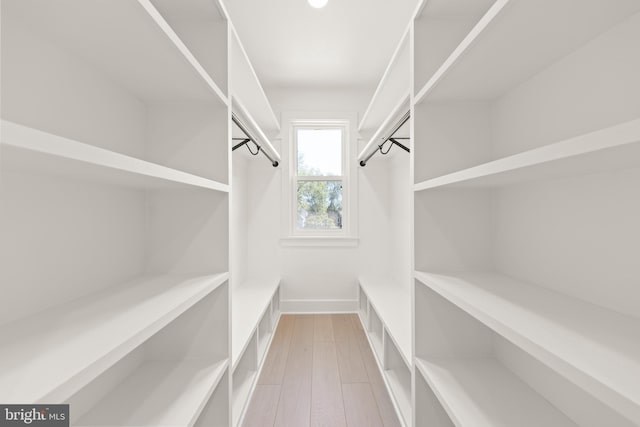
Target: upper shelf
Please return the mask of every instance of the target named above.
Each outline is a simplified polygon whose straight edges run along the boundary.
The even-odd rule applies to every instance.
[[[545,67],[561,58],[604,31],[640,9],[640,3],[633,0],[562,0],[551,3],[525,0],[497,0],[416,95],[415,102],[419,103],[427,98],[431,101],[454,100],[493,100],[534,75]],[[568,22],[572,31],[567,31]]]
[[[276,116],[245,50],[233,26],[231,26],[232,39],[230,57],[231,58],[230,69],[233,76],[231,92],[233,97],[239,100],[242,104],[251,114],[259,126],[266,131],[276,135],[280,130],[280,123]]]
[[[210,76],[149,0],[125,1],[101,0],[90,1],[62,0],[53,1],[33,0],[9,0],[2,3],[3,13],[22,20],[24,24],[45,38],[80,57],[143,101],[172,101],[191,100],[220,102],[227,105],[227,98]]]
[[[242,103],[240,99],[232,96],[232,107],[233,113],[239,117],[244,125],[249,127],[248,131],[252,133],[252,137],[257,138],[257,143],[261,145],[261,149],[266,150],[273,159],[280,162],[281,158],[279,153],[275,148],[268,137],[249,111]],[[233,126],[232,135],[234,138],[239,137],[245,137],[244,133],[237,134],[241,131],[237,126]],[[232,141],[234,145],[239,141]]]
[[[0,401],[9,403],[32,402],[61,402],[65,400],[166,325],[206,296],[228,279],[228,273],[204,276],[164,275],[143,278],[78,299],[27,318],[0,327],[0,337],[4,348],[0,354]]]
[[[635,120],[531,150],[421,182],[414,186],[414,191],[419,191],[447,186],[466,187],[500,187],[523,182],[593,173],[640,166],[640,119]]]
[[[169,361],[158,361],[146,362],[94,406],[87,414],[83,415],[75,426],[193,426],[225,373],[228,365],[228,360],[216,362],[203,360]]]
[[[393,105],[388,114],[381,123],[361,152],[358,157],[358,161],[362,160],[383,141],[381,139],[386,137],[385,132],[389,132],[391,127],[395,125],[400,119],[410,108],[410,94],[408,90],[400,95],[400,98]],[[403,126],[395,136],[400,137],[409,137],[410,135],[408,123]]]
[[[272,298],[278,288],[280,280],[276,278],[272,279],[252,279],[247,281],[232,289],[232,320],[231,324],[232,328],[232,366],[234,369],[245,349],[262,316],[268,308]]]
[[[369,301],[382,321],[384,325],[399,351],[407,366],[412,366],[412,340],[411,336],[412,332],[411,321],[411,293],[409,289],[405,289],[399,286],[398,283],[390,279],[366,277],[359,277],[359,282]]]
[[[485,324],[549,366],[635,423],[640,423],[640,388],[637,383],[640,376],[640,319],[609,310],[541,287],[523,283],[502,275],[491,273],[462,273],[454,275],[445,275],[415,272],[415,278],[446,299]]]
[[[358,126],[358,131],[363,133],[372,131],[379,127],[385,118],[387,117],[399,98],[410,91],[410,47],[409,26],[405,31],[384,73],[372,98]]]
[[[121,154],[34,129],[7,121],[1,121],[1,150],[3,167],[72,177],[143,189],[164,188],[196,187],[225,192],[229,192],[229,186],[215,181]]]
[[[577,425],[493,358],[468,358],[450,358],[416,359],[417,373],[423,376],[454,423],[458,427],[472,426],[477,427],[538,427],[543,426],[566,427],[575,427]]]

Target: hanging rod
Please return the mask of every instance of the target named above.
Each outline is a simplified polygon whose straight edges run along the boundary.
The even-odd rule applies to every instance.
[[[254,153],[249,149],[252,155],[256,155],[260,152],[262,152],[266,158],[270,161],[273,167],[277,167],[280,163],[278,161],[273,159],[265,150],[263,150],[256,140],[247,129],[240,119],[232,112],[232,120],[241,131],[245,134],[246,138],[231,138],[235,141],[242,141],[232,147],[232,152],[239,148],[251,142],[257,147],[257,151]]]
[[[360,166],[364,167],[371,158],[379,151],[384,155],[388,153],[391,148],[394,144],[398,146],[407,152],[411,152],[409,148],[403,144],[398,141],[401,140],[411,139],[410,138],[398,137],[394,137],[395,133],[410,119],[410,109],[402,117],[392,129],[387,136],[382,139],[382,143],[374,150],[362,160],[360,162]],[[387,151],[383,151],[383,146],[387,141],[391,141],[391,145]]]

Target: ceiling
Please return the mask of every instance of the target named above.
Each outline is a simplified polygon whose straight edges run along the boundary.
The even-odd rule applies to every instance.
[[[373,92],[406,28],[417,4],[417,0],[330,0],[324,9],[314,9],[304,0],[227,0],[225,3],[232,21],[262,83],[265,88],[310,89],[365,89]]]

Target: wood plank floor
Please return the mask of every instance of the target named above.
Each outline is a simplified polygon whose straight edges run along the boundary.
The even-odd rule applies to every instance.
[[[401,427],[398,419],[360,322],[356,314],[317,315],[282,315],[244,420],[243,427]]]

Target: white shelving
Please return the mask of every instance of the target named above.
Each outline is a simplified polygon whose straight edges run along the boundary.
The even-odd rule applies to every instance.
[[[399,350],[406,364],[410,366],[412,358],[411,344],[412,340],[411,336],[411,315],[410,311],[411,303],[411,295],[409,289],[404,289],[390,279],[378,278],[366,278],[360,277],[359,282],[362,290],[366,296],[370,305],[375,309],[392,339]]]
[[[279,320],[279,287],[280,279],[248,279],[233,290],[232,304],[232,363],[233,381],[232,425],[237,426],[241,423],[254,386],[268,350]]]
[[[461,99],[466,100],[489,100],[494,99],[542,70],[551,63],[571,53],[604,31],[640,10],[637,2],[623,0],[608,3],[606,8],[600,0],[569,0],[555,3],[551,6],[542,2],[531,2],[519,0],[497,0],[417,95],[416,102],[420,102],[427,94],[430,101]],[[569,22],[572,27],[569,35],[566,30]],[[545,29],[543,34],[539,30],[542,25]]]
[[[640,376],[638,291],[628,285],[637,274],[632,258],[640,232],[636,221],[640,208],[636,194],[640,183],[640,115],[639,57],[634,54],[639,35],[640,4],[631,1],[563,0],[551,3],[517,0],[436,2],[426,1],[414,21],[413,187],[415,291],[414,295],[415,397],[415,425],[535,425],[628,426],[640,424],[640,390],[633,379]]]
[[[228,274],[191,277],[167,275],[137,280],[94,294],[22,320],[4,325],[0,333],[4,343],[0,361],[2,368],[0,398],[6,402],[40,402],[63,401],[145,340],[192,306],[227,280]],[[52,343],[44,348],[42,343]]]
[[[235,366],[245,349],[252,334],[266,314],[271,315],[270,306],[272,299],[277,292],[279,287],[279,279],[264,280],[262,279],[250,279],[233,289],[232,300],[232,365]]]
[[[380,127],[382,122],[389,116],[391,109],[398,103],[399,96],[409,92],[410,84],[410,27],[407,27],[402,36],[398,45],[395,50],[387,67],[358,126],[358,131],[362,133],[369,133]]]
[[[260,131],[264,130],[272,135],[277,134],[280,130],[280,123],[274,112],[255,71],[233,25],[231,29],[232,36],[231,57],[230,69],[233,74],[232,91],[232,97],[242,105],[244,111],[250,112],[255,120],[254,122]],[[268,143],[268,138],[264,138]]]
[[[159,426],[163,425],[190,426],[194,424],[220,381],[226,372],[228,361],[226,360],[215,363],[195,360],[188,360],[180,362],[147,362],[137,369],[134,375],[129,377],[112,391],[75,424],[79,426],[125,426],[129,425],[146,426]],[[138,400],[140,396],[144,396],[142,403]]]
[[[226,97],[162,16],[148,0],[127,2],[97,1],[90,4],[73,0],[65,0],[53,3],[39,0],[3,2],[3,12],[28,21],[41,34],[51,38],[70,52],[92,64],[95,68],[103,70],[114,80],[143,99],[152,100],[180,100],[184,99],[227,103]],[[118,31],[114,31],[113,22],[117,22]]]
[[[394,281],[360,277],[359,300],[359,314],[368,338],[388,389],[393,399],[399,417],[406,427],[411,425],[411,374],[412,370],[411,335],[411,294],[394,285]]]
[[[243,122],[244,125],[249,127],[248,131],[251,132],[253,137],[260,138],[256,142],[261,145],[261,149],[265,150],[274,160],[280,162],[281,158],[279,152],[277,151],[268,137],[249,111],[242,103],[239,98],[233,96],[232,106],[234,113],[238,115]],[[238,129],[236,135],[236,125],[234,128],[233,137],[245,138],[247,136]]]
[[[468,187],[496,187],[534,181],[597,173],[640,166],[640,119],[638,119],[559,142],[534,149],[422,182],[415,185],[413,190],[418,191],[447,186]]]
[[[490,273],[479,273],[444,275],[416,272],[415,277],[439,294],[542,361],[633,420],[640,420],[640,389],[634,379],[640,377],[640,342],[637,337],[640,326],[640,319],[614,312],[549,290],[520,282],[501,275]]]
[[[424,359],[416,358],[416,374],[424,377],[453,422],[458,427],[468,426],[487,427],[507,427],[516,425],[524,427],[555,426],[577,426],[559,411],[531,389],[523,382],[492,358],[452,358]]]
[[[54,175],[144,189],[196,187],[225,192],[229,191],[228,185],[198,176],[100,148],[3,120],[1,124],[2,151],[3,161],[8,169],[41,174],[46,173]]]
[[[358,161],[362,160],[370,153],[372,149],[380,144],[381,140],[385,137],[384,132],[388,132],[390,127],[395,125],[409,109],[410,105],[410,96],[409,91],[401,95],[399,99],[394,105],[387,117],[384,118],[381,123],[360,153],[358,157]],[[409,127],[405,125],[396,136],[401,136],[401,133],[408,134],[406,130]]]
[[[0,306],[0,338],[4,343],[0,358],[0,398],[7,403],[71,403],[72,425],[229,425],[230,389],[229,243],[230,173],[230,103],[228,97],[228,21],[222,5],[216,1],[186,0],[178,3],[164,0],[117,1],[99,0],[89,3],[79,0],[2,0],[2,83],[0,221],[3,297]]]

